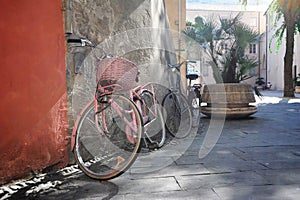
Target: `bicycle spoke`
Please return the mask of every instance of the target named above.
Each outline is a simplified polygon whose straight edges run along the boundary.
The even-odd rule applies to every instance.
[[[190,133],[192,125],[192,115],[189,104],[184,96],[178,93],[169,92],[171,93],[167,94],[163,101],[163,107],[165,108],[167,115],[165,120],[166,122],[166,126],[169,133],[173,136],[177,138],[183,138],[187,136]]]
[[[147,120],[144,125],[145,134],[146,140],[152,145],[147,146],[153,148],[162,147],[165,141],[165,128],[163,116],[160,106],[154,96],[151,92],[146,90],[147,91],[143,91],[141,95],[140,95],[142,103],[142,115],[147,118]]]

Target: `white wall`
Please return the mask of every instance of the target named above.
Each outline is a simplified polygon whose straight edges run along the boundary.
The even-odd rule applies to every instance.
[[[282,44],[279,49],[277,53],[276,50],[276,40],[275,38],[271,44],[271,49],[272,53],[271,53],[268,48],[267,57],[267,69],[268,79],[272,84],[272,89],[277,90],[283,90],[284,88],[284,62],[285,48],[286,44],[285,35],[283,37]],[[294,62],[293,66],[297,64],[297,74],[300,73],[300,41],[300,36],[299,34],[295,36],[294,55]],[[272,18],[268,15],[267,15],[269,23],[267,30],[268,39],[267,43],[269,47],[271,37],[275,34],[277,27],[274,27],[273,23],[272,22]],[[281,25],[282,21],[281,21],[277,24]],[[294,66],[293,68],[293,73],[294,71]]]
[[[297,74],[299,74],[300,72],[300,34],[296,35],[295,39],[294,60],[295,65],[297,65]]]

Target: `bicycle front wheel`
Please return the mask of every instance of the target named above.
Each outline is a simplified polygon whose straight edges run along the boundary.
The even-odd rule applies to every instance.
[[[94,104],[91,104],[83,113],[77,126],[74,153],[76,161],[83,172],[90,177],[95,179],[106,180],[114,178],[125,172],[135,160],[141,147],[141,141],[143,129],[141,116],[135,104],[129,99],[121,95],[105,95],[98,104],[96,110]]]
[[[146,140],[149,144],[149,147],[154,147],[154,148],[158,147],[158,148],[163,146],[164,145],[166,132],[165,129],[165,125],[162,112],[161,107],[158,102],[154,97],[154,96],[150,91],[146,90],[141,93],[140,97],[142,102],[142,114],[144,118],[144,115],[147,119],[145,123],[144,124],[144,136]]]
[[[188,136],[191,130],[192,126],[192,113],[190,107],[190,106],[187,100],[182,94],[178,93],[170,92],[164,98],[162,102],[162,105],[165,111],[164,116],[165,114],[165,124],[168,131],[173,137],[180,138],[184,138]]]

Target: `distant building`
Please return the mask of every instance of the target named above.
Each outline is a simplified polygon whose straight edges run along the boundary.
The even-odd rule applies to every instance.
[[[198,15],[205,19],[211,18],[211,17],[217,21],[219,17],[231,18],[236,16],[239,12],[243,13],[241,21],[249,26],[260,34],[265,33],[266,24],[266,20],[264,14],[265,12],[264,7],[250,6],[245,7],[241,5],[222,5],[220,4],[216,5],[193,3],[189,3],[187,6],[186,16],[188,21],[194,22],[194,20]],[[265,52],[267,46],[261,45],[263,40],[259,40],[258,43],[249,44],[248,49],[246,50],[249,57],[259,60],[259,66],[255,69],[249,72],[249,75],[253,76],[253,78],[246,80],[246,82],[254,85],[257,77],[259,76],[259,72],[262,67],[262,63],[260,58],[262,58],[262,52]],[[210,83],[214,82],[212,75],[212,70],[207,63],[204,61],[202,65],[200,63],[200,72],[203,77],[203,82]],[[203,57],[204,60],[207,58]]]
[[[233,17],[239,12],[243,12],[243,16],[242,21],[258,31],[261,36],[259,39],[258,44],[249,44],[248,55],[255,57],[259,60],[259,66],[253,71],[249,73],[256,76],[246,81],[254,86],[256,78],[263,77],[265,82],[271,82],[272,86],[271,89],[278,90],[284,90],[284,66],[285,44],[285,35],[283,38],[282,44],[277,53],[276,50],[276,38],[270,45],[270,40],[275,33],[278,27],[274,27],[273,18],[270,14],[270,10],[267,10],[269,1],[267,0],[259,2],[265,4],[259,7],[250,5],[245,10],[245,7],[241,5],[228,5],[235,0],[226,1],[221,4],[216,0],[214,1],[215,5],[211,5],[212,2],[201,0],[201,2],[205,2],[205,4],[199,4],[199,0],[188,0],[186,15],[188,21],[194,21],[195,17],[200,16],[206,19],[210,16],[219,17],[217,16],[228,17]],[[293,73],[293,78],[300,73],[300,36],[299,34],[295,36],[294,56]],[[199,68],[203,77],[203,81],[207,83],[213,82],[212,71],[207,63],[202,61]],[[201,58],[205,60],[205,57]]]
[[[267,50],[263,52],[262,59],[263,64],[260,72],[262,77],[267,81],[272,83],[272,88],[276,90],[284,90],[284,58],[286,47],[285,42],[286,44],[285,36],[284,34],[282,44],[276,53],[276,38],[270,45],[270,40],[275,33],[278,27],[274,27],[274,18],[270,14],[270,10],[267,10],[265,14],[267,24],[266,25],[266,32],[263,34],[262,39],[263,43],[265,43]],[[300,36],[299,34],[295,36],[294,51],[293,77],[300,73],[300,56],[299,58],[300,50]],[[279,26],[283,23],[278,22]],[[271,48],[271,53],[269,48],[269,44]]]

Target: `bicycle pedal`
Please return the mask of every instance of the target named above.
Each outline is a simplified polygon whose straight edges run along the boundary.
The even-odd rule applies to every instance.
[[[145,147],[142,147],[140,151],[140,153],[145,153],[143,154],[148,153],[150,152],[150,149]]]
[[[108,104],[109,102],[109,101],[105,99],[102,99],[98,100],[98,103],[103,104]]]
[[[156,143],[150,143],[149,142],[148,147],[150,150],[154,150],[158,149],[158,144]]]

